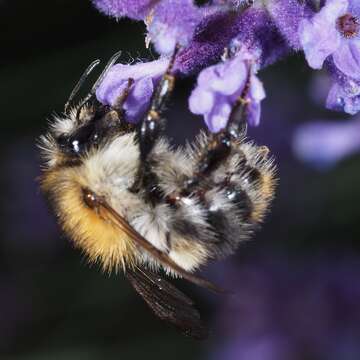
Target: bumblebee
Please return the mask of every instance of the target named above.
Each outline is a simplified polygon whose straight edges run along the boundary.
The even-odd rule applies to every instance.
[[[44,162],[41,177],[41,188],[50,200],[63,230],[91,261],[99,262],[105,270],[122,270],[135,289],[159,317],[171,323],[188,335],[197,338],[205,338],[207,331],[192,301],[166,280],[158,271],[163,269],[166,276],[178,276],[198,285],[217,291],[217,286],[193,273],[212,260],[223,258],[233,253],[241,242],[247,240],[262,221],[274,194],[275,178],[275,167],[266,147],[246,141],[246,115],[248,108],[249,78],[240,97],[233,107],[226,128],[215,134],[201,132],[193,144],[175,150],[164,135],[165,120],[164,109],[166,102],[174,87],[173,67],[176,55],[175,51],[165,72],[154,91],[148,110],[138,125],[128,123],[123,107],[134,81],[129,78],[127,88],[112,106],[104,105],[96,99],[96,90],[120,54],[113,56],[85,99],[78,106],[69,106],[79,88],[98,61],[91,64],[75,87],[65,107],[64,115],[53,119],[48,133],[39,140]]]

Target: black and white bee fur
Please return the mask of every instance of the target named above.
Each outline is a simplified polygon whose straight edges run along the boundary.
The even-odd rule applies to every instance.
[[[175,51],[163,76],[154,92],[149,108],[140,124],[135,126],[127,122],[123,107],[134,80],[129,79],[127,88],[113,106],[105,106],[96,99],[95,92],[108,70],[118,58],[118,53],[110,61],[87,97],[76,107],[69,109],[70,102],[95,63],[88,68],[71,95],[63,116],[54,119],[47,134],[41,137],[40,145],[44,161],[41,183],[41,187],[52,203],[61,226],[76,246],[82,249],[92,261],[98,261],[106,269],[123,269],[127,277],[136,289],[158,316],[174,324],[184,332],[196,338],[204,338],[206,331],[191,300],[157,274],[161,267],[167,274],[183,277],[199,285],[215,289],[211,283],[193,274],[197,270],[212,260],[223,258],[233,253],[241,242],[248,240],[264,218],[274,194],[275,178],[275,167],[266,147],[245,140],[248,84],[234,106],[226,128],[215,134],[201,133],[195,142],[187,147],[174,149],[163,134],[165,124],[164,105],[174,86],[173,67],[176,55]]]

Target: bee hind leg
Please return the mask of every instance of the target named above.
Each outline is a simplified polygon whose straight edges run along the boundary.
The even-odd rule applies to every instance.
[[[238,142],[245,136],[247,128],[247,118],[248,106],[250,103],[248,96],[250,85],[251,68],[250,68],[244,88],[241,94],[235,103],[230,114],[227,126],[222,130],[217,133],[209,135],[209,140],[199,156],[194,174],[185,183],[182,192],[183,195],[187,195],[197,188],[203,179],[208,176],[218,168],[230,155],[235,145],[238,149]]]

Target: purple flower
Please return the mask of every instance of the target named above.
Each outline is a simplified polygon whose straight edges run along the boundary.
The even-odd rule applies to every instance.
[[[326,102],[326,107],[329,109],[339,111],[344,111],[349,114],[353,115],[360,111],[360,84],[354,80],[349,79],[346,84],[341,85],[338,83],[334,83],[331,88],[328,95]]]
[[[144,19],[150,11],[153,6],[159,1],[157,0],[92,0],[95,7],[100,11],[106,15],[111,16],[116,18],[127,17],[138,20]]]
[[[249,8],[239,19],[237,23],[238,27],[238,33],[236,37],[236,42],[244,45],[251,51],[255,53],[261,68],[268,66],[286,55],[291,51],[286,41],[279,31],[274,21],[267,9],[254,7],[255,8]]]
[[[149,104],[155,85],[165,71],[168,64],[168,59],[164,57],[151,62],[142,63],[140,62],[133,65],[116,64],[110,69],[105,78],[99,87],[96,93],[97,99],[102,103],[106,105],[114,105],[117,99],[123,92],[127,85],[128,79],[131,78],[135,80],[134,84],[133,84],[128,98],[124,105],[124,109],[126,112],[126,120],[133,123],[139,121],[141,116],[146,110]]]
[[[235,12],[217,11],[207,15],[204,18],[196,28],[194,35],[188,46],[179,53],[176,65],[177,70],[185,75],[194,73],[220,60],[225,48],[231,47],[235,40],[257,54],[259,65],[262,67],[269,65],[288,54],[290,49],[283,37],[272,20],[267,10],[261,7],[251,7],[244,11]]]
[[[296,156],[303,161],[320,169],[328,169],[347,156],[360,150],[360,118],[352,121],[342,122],[317,121],[300,126],[295,133],[293,141],[293,149]]]
[[[306,58],[310,66],[316,69],[321,69],[326,58],[332,55],[335,66],[346,75],[355,78],[360,79],[360,5],[358,0],[327,0],[326,5],[315,15],[310,19],[302,19],[299,29],[300,40],[304,50]]]
[[[240,15],[235,12],[230,13],[222,11],[216,11],[218,12],[207,14],[197,27],[193,37],[189,45],[178,54],[176,65],[176,69],[182,74],[187,75],[195,73],[210,65],[219,61],[226,47],[230,44],[231,40],[239,34],[239,23]]]
[[[189,99],[189,106],[191,111],[196,114],[203,115],[206,124],[211,132],[218,132],[226,126],[232,108],[235,102],[241,94],[250,75],[250,88],[247,97],[250,102],[248,106],[248,123],[252,125],[258,125],[260,118],[260,101],[265,98],[265,93],[262,84],[255,74],[255,59],[253,55],[245,50],[240,50],[238,54],[222,63],[207,68],[201,72],[198,78],[197,86],[193,91]]]
[[[192,37],[195,29],[204,16],[205,12],[194,4],[192,0],[163,0],[156,5],[146,20],[148,32],[148,39],[152,41],[157,51],[162,54],[169,54],[174,50],[176,43],[182,46],[187,46]]]
[[[298,34],[298,30],[300,22],[304,19],[312,15],[313,13],[306,1],[292,0],[278,0],[274,1],[266,1],[265,6],[275,24],[280,32],[284,37],[289,45],[296,50],[300,50],[301,46]]]
[[[212,0],[211,4],[221,6],[226,9],[236,10],[240,10],[245,7],[251,5],[252,1],[253,0]]]
[[[357,113],[360,109],[360,81],[352,78],[344,74],[338,69],[334,63],[333,59],[331,59],[326,61],[326,67],[330,74],[333,80],[333,84],[330,88],[327,98],[326,103],[326,107],[332,110],[339,111],[344,111],[348,113],[353,115]]]

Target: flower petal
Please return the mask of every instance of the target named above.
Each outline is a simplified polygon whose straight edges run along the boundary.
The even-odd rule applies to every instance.
[[[324,60],[330,55],[334,53],[339,47],[342,39],[340,34],[336,27],[336,22],[339,16],[345,14],[348,8],[348,0],[328,0],[322,9],[310,19],[304,19],[300,22],[299,31],[300,42],[303,48],[307,62],[313,69],[318,69],[322,68]]]
[[[208,127],[211,132],[216,132],[225,127],[228,121],[231,110],[243,90],[249,75],[249,71],[254,71],[254,67],[249,64],[254,64],[255,60],[247,50],[242,48],[235,56],[223,62],[205,69],[198,76],[197,86],[193,91],[189,99],[189,107],[192,112],[203,116]],[[260,103],[265,97],[265,93],[262,84],[258,79],[253,72],[250,76],[250,83],[248,95],[250,102],[248,109],[248,123],[252,125],[258,125],[260,120]]]
[[[155,85],[165,71],[169,60],[166,58],[161,58],[151,62],[130,65],[116,64],[111,68],[102,82],[96,92],[96,96],[99,101],[106,105],[113,105],[126,88],[128,79],[131,78],[135,80],[135,82],[131,89],[129,96],[124,105],[124,109],[126,110],[126,119],[131,122],[135,122],[139,119],[149,102]]]
[[[116,18],[127,17],[138,20],[144,19],[151,9],[155,2],[154,0],[92,0],[95,7],[100,11],[105,14]]]
[[[349,114],[354,115],[360,111],[360,85],[356,84],[353,80],[348,80],[345,84],[341,85],[338,83],[334,83],[329,92],[326,103],[326,108],[337,111],[344,111]]]
[[[154,44],[157,51],[162,54],[168,54],[172,53],[177,43],[182,46],[186,46],[192,38],[194,33],[195,28],[200,22],[204,16],[204,12],[191,1],[193,0],[161,0],[154,8],[149,18],[147,26],[148,30],[148,35],[150,39]]]
[[[211,111],[205,114],[204,119],[207,126],[210,131],[214,133],[218,132],[226,126],[232,107],[226,98],[220,95],[216,100],[215,104]]]
[[[258,126],[260,122],[261,113],[261,109],[260,102],[266,97],[264,88],[261,81],[255,76],[253,75],[251,80],[250,99],[250,103],[248,109],[248,116],[247,120],[250,126]]]
[[[226,62],[211,66],[203,70],[200,74],[198,78],[198,83],[199,85],[208,87],[215,92],[221,93],[225,95],[231,95],[235,93],[244,83],[246,79],[247,68],[240,56],[232,61],[226,61]]]
[[[310,67],[317,69],[321,69],[326,58],[337,50],[340,45],[341,40],[341,36],[333,25],[319,20],[323,19],[315,19],[317,15],[315,15],[313,20],[304,19],[300,24],[299,31],[300,41],[304,51],[306,59]]]
[[[200,115],[206,113],[210,112],[214,104],[215,97],[213,93],[209,91],[203,91],[199,88],[195,88],[197,89],[194,89],[189,99],[189,108],[192,113]]]
[[[335,64],[342,72],[348,76],[350,76],[355,79],[360,79],[360,40],[357,39],[355,40],[342,41],[340,46],[337,50],[333,55],[333,59]]]
[[[274,1],[268,1],[264,2],[265,6],[278,29],[284,37],[290,46],[296,50],[300,49],[298,30],[301,20],[313,14],[306,1],[292,0],[278,0]]]
[[[349,12],[353,14],[358,17],[360,16],[360,2],[357,0],[349,0]]]
[[[127,100],[124,105],[125,114],[127,122],[135,123],[139,120],[141,116],[146,110],[149,105],[153,92],[155,83],[151,77],[145,77],[135,82],[132,91],[131,91]]]
[[[338,17],[345,14],[347,12],[349,5],[349,0],[327,0],[325,5],[316,16],[321,21],[319,22],[324,22],[331,23],[335,24]]]

